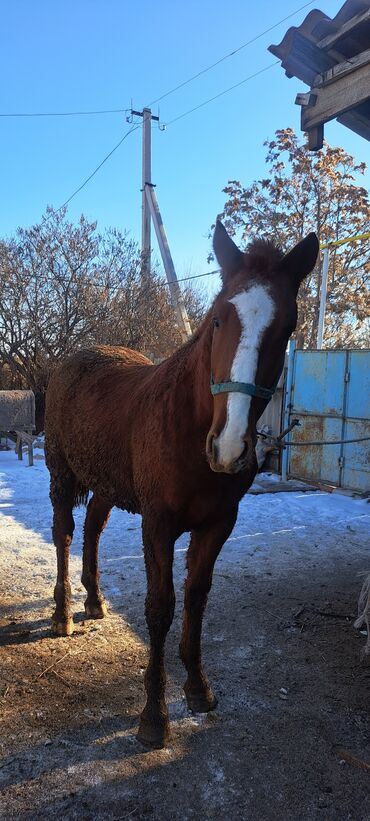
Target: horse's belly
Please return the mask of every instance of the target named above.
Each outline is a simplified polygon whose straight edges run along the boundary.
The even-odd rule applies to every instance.
[[[68,462],[80,485],[103,498],[112,505],[133,513],[140,513],[140,505],[133,484],[130,465],[121,462],[112,465],[112,459],[107,462],[102,456],[95,452],[79,454],[78,459],[73,452],[67,455]]]

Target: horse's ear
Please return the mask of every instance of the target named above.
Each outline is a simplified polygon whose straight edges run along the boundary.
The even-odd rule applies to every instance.
[[[217,260],[221,268],[222,279],[224,284],[240,269],[243,258],[243,255],[229,236],[221,221],[217,219],[213,239],[213,246]]]
[[[297,285],[297,289],[303,280],[313,269],[316,263],[319,250],[319,243],[316,234],[312,232],[306,238],[302,240],[289,252],[283,257],[279,267],[295,278]]]

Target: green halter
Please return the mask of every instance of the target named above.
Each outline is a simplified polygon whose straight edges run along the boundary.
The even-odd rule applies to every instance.
[[[235,392],[245,394],[254,397],[258,397],[266,400],[269,402],[274,394],[280,379],[283,368],[280,372],[276,381],[272,388],[267,388],[251,383],[237,382],[231,381],[218,383],[214,383],[213,376],[211,373],[211,378],[210,389],[213,396],[223,393],[230,393]]]

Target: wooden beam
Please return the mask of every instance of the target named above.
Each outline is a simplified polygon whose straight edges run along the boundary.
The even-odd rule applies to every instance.
[[[350,58],[338,63],[321,74],[318,74],[315,78],[312,86],[316,88],[317,87],[326,86],[342,77],[353,73],[362,66],[370,63],[370,48]]]
[[[339,117],[337,121],[349,128],[363,138],[370,141],[370,111],[368,116],[363,115],[358,109],[354,109],[347,112]]]
[[[370,9],[368,9],[364,12],[361,12],[351,18],[346,22],[342,23],[336,32],[327,36],[318,42],[317,45],[322,49],[327,50],[337,46],[338,42],[344,37],[347,37],[351,35],[359,25],[370,23]]]
[[[313,87],[307,97],[307,104],[301,107],[301,127],[303,131],[309,131],[331,120],[360,105],[370,99],[370,58],[368,62],[356,68],[350,73],[339,75],[328,84]]]
[[[319,71],[323,72],[334,66],[337,60],[317,46],[312,37],[306,36],[295,28],[289,29],[282,42],[279,46],[273,45],[268,46],[268,50],[282,61],[282,66],[285,70],[288,77],[296,77],[309,85],[313,83],[314,79]]]
[[[309,150],[314,151],[320,150],[323,146],[324,133],[324,129],[323,125],[319,125],[313,128],[308,131],[308,146]]]

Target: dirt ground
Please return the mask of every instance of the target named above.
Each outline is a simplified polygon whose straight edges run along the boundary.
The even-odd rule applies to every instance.
[[[18,500],[2,527],[0,690],[1,720],[0,819],[151,819],[245,819],[249,821],[369,821],[370,749],[369,695],[370,667],[359,660],[365,638],[352,627],[361,580],[357,574],[369,568],[367,507],[343,524],[325,521],[311,533],[310,522],[282,531],[250,533],[241,550],[226,546],[218,563],[204,627],[204,662],[220,704],[212,714],[196,716],[189,715],[182,693],[184,675],[177,649],[180,632],[184,546],[177,551],[175,572],[177,599],[176,616],[167,643],[168,696],[173,736],[168,749],[147,752],[135,739],[139,713],[144,703],[143,674],[147,657],[147,637],[144,619],[145,575],[138,547],[133,554],[132,539],[140,546],[137,516],[127,520],[118,510],[112,548],[108,525],[102,548],[102,587],[109,591],[110,616],[102,621],[83,621],[83,591],[77,579],[80,565],[78,536],[73,561],[76,630],[72,638],[52,639],[49,632],[55,559],[49,540],[50,522],[35,516],[18,483]],[[268,511],[268,520],[284,508],[286,493],[245,498],[243,528],[250,510]],[[35,481],[35,495],[45,493],[44,483]],[[11,548],[7,551],[6,527],[12,529]],[[125,561],[118,562],[126,539]],[[38,543],[42,548],[38,561],[34,558]],[[83,514],[77,515],[79,529]]]

